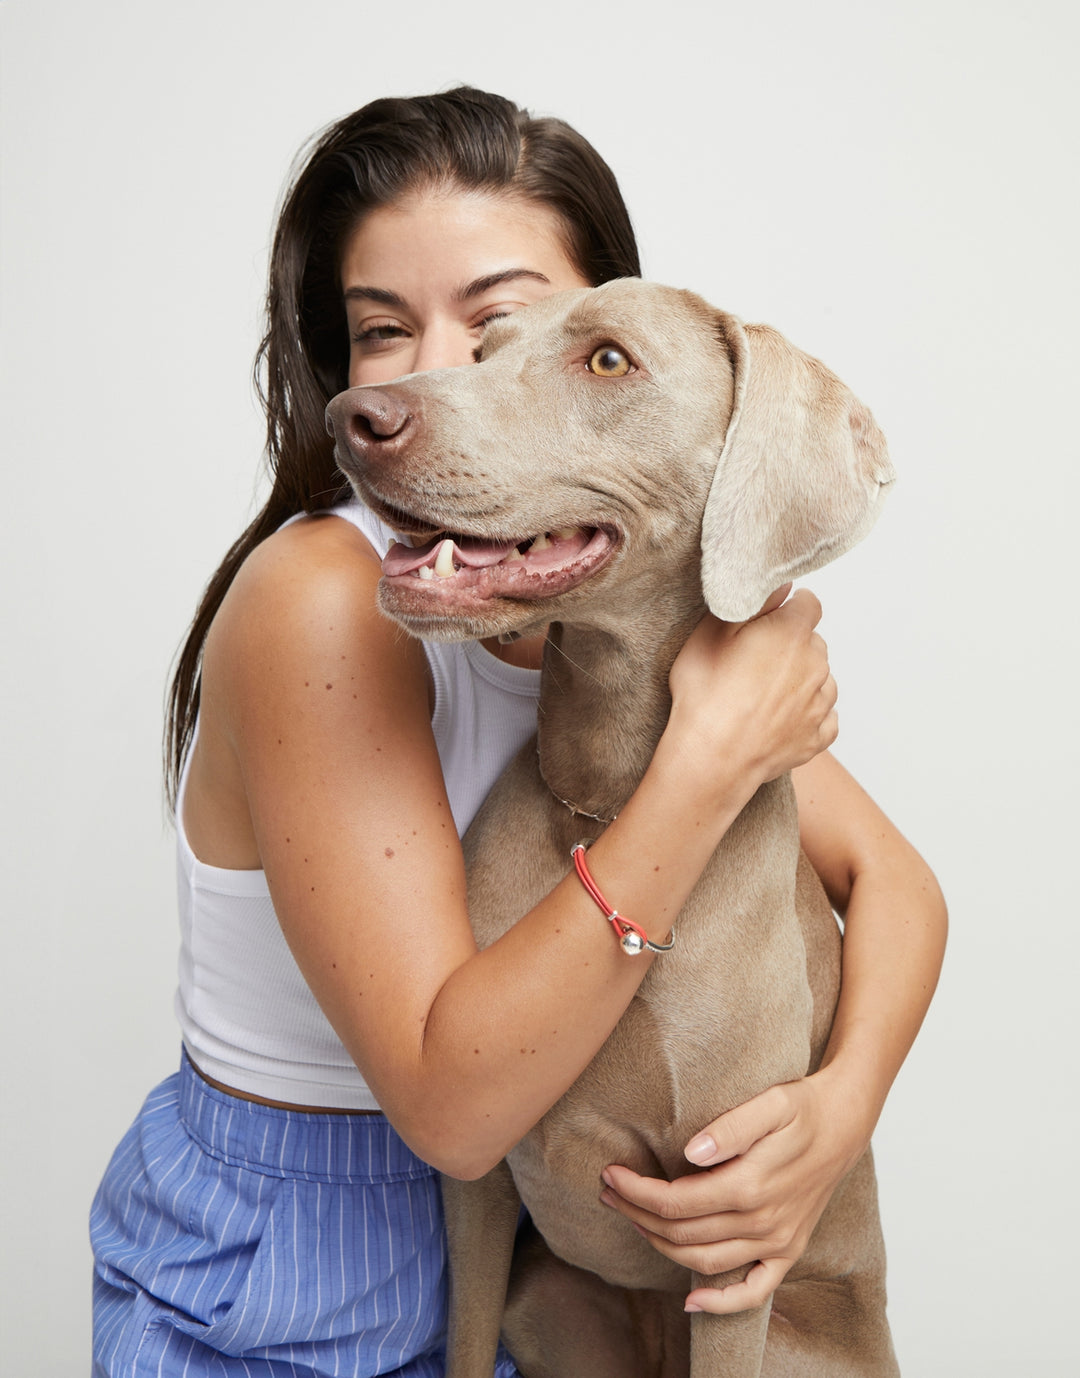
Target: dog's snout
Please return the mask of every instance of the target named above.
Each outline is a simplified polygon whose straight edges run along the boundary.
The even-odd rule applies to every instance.
[[[353,454],[370,460],[396,452],[409,431],[413,416],[408,406],[401,398],[386,390],[372,387],[349,389],[332,400],[326,411],[327,429]]]
[[[411,420],[411,414],[404,402],[392,394],[376,390],[356,394],[351,411],[349,425],[356,434],[378,441],[395,438],[406,428]]]

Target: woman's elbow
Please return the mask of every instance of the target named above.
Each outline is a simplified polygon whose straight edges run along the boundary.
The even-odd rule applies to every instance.
[[[519,1123],[516,1130],[505,1122],[506,1107],[495,1100],[487,1083],[470,1081],[443,1068],[436,1075],[400,1063],[390,1068],[361,1064],[357,1062],[386,1117],[405,1144],[420,1159],[444,1175],[462,1180],[477,1180],[499,1163],[528,1126]],[[445,1089],[453,1085],[453,1094]]]
[[[439,1171],[444,1175],[462,1181],[475,1181],[481,1179],[494,1169],[503,1158],[498,1157],[474,1161],[462,1162],[440,1167]]]
[[[920,892],[927,925],[934,931],[943,953],[947,939],[949,924],[948,906],[942,889],[934,873],[926,866]]]
[[[402,1136],[413,1152],[445,1177],[455,1177],[462,1182],[474,1182],[489,1173],[506,1155],[497,1148],[480,1146],[465,1135],[450,1135],[443,1132],[437,1133]]]
[[[921,854],[905,838],[901,853],[894,865],[891,881],[897,890],[907,895],[909,906],[918,911],[930,927],[939,931],[943,940],[948,928],[948,911],[944,894],[936,875]]]
[[[493,1140],[478,1142],[475,1132],[470,1133],[467,1125],[453,1126],[444,1122],[438,1125],[405,1126],[397,1131],[416,1155],[444,1175],[463,1181],[476,1180],[486,1175],[502,1160],[509,1146]]]

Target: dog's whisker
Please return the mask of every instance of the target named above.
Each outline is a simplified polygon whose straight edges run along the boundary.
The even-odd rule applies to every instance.
[[[601,683],[599,677],[571,657],[560,644],[553,642],[549,640],[548,645],[551,646],[552,652],[559,655],[583,675],[597,684]]]

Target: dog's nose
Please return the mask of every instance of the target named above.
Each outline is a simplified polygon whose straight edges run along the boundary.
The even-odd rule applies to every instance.
[[[390,457],[400,449],[408,434],[413,417],[405,401],[389,390],[368,386],[349,390],[332,399],[326,410],[327,431],[354,456],[367,462]]]

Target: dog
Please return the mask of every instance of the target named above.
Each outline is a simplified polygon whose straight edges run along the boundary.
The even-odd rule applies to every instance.
[[[768,326],[747,326],[688,292],[629,279],[555,295],[486,327],[476,367],[444,370],[343,393],[328,408],[339,464],[363,500],[395,528],[433,538],[417,548],[398,547],[385,558],[379,605],[414,635],[430,639],[511,638],[547,627],[538,738],[508,767],[466,835],[469,909],[479,945],[487,946],[566,875],[572,845],[596,838],[638,785],[667,721],[671,662],[707,608],[729,622],[753,617],[774,589],[838,556],[866,534],[894,477],[883,437],[868,411],[831,372]],[[612,1161],[667,1179],[688,1171],[682,1145],[720,1113],[819,1065],[839,989],[840,933],[820,882],[800,850],[794,791],[786,775],[762,786],[730,828],[677,920],[678,946],[655,961],[625,1015],[583,1075],[487,1179],[443,1183],[452,1263],[449,1373],[455,1378],[489,1378],[500,1333],[527,1378],[749,1378],[753,1375],[894,1375],[897,1371],[885,1315],[884,1254],[869,1150],[838,1187],[803,1256],[766,1306],[734,1315],[684,1314],[681,1302],[690,1286],[726,1284],[748,1271],[702,1278],[667,1260],[598,1200],[601,1170]],[[521,1199],[533,1223],[516,1234]]]

